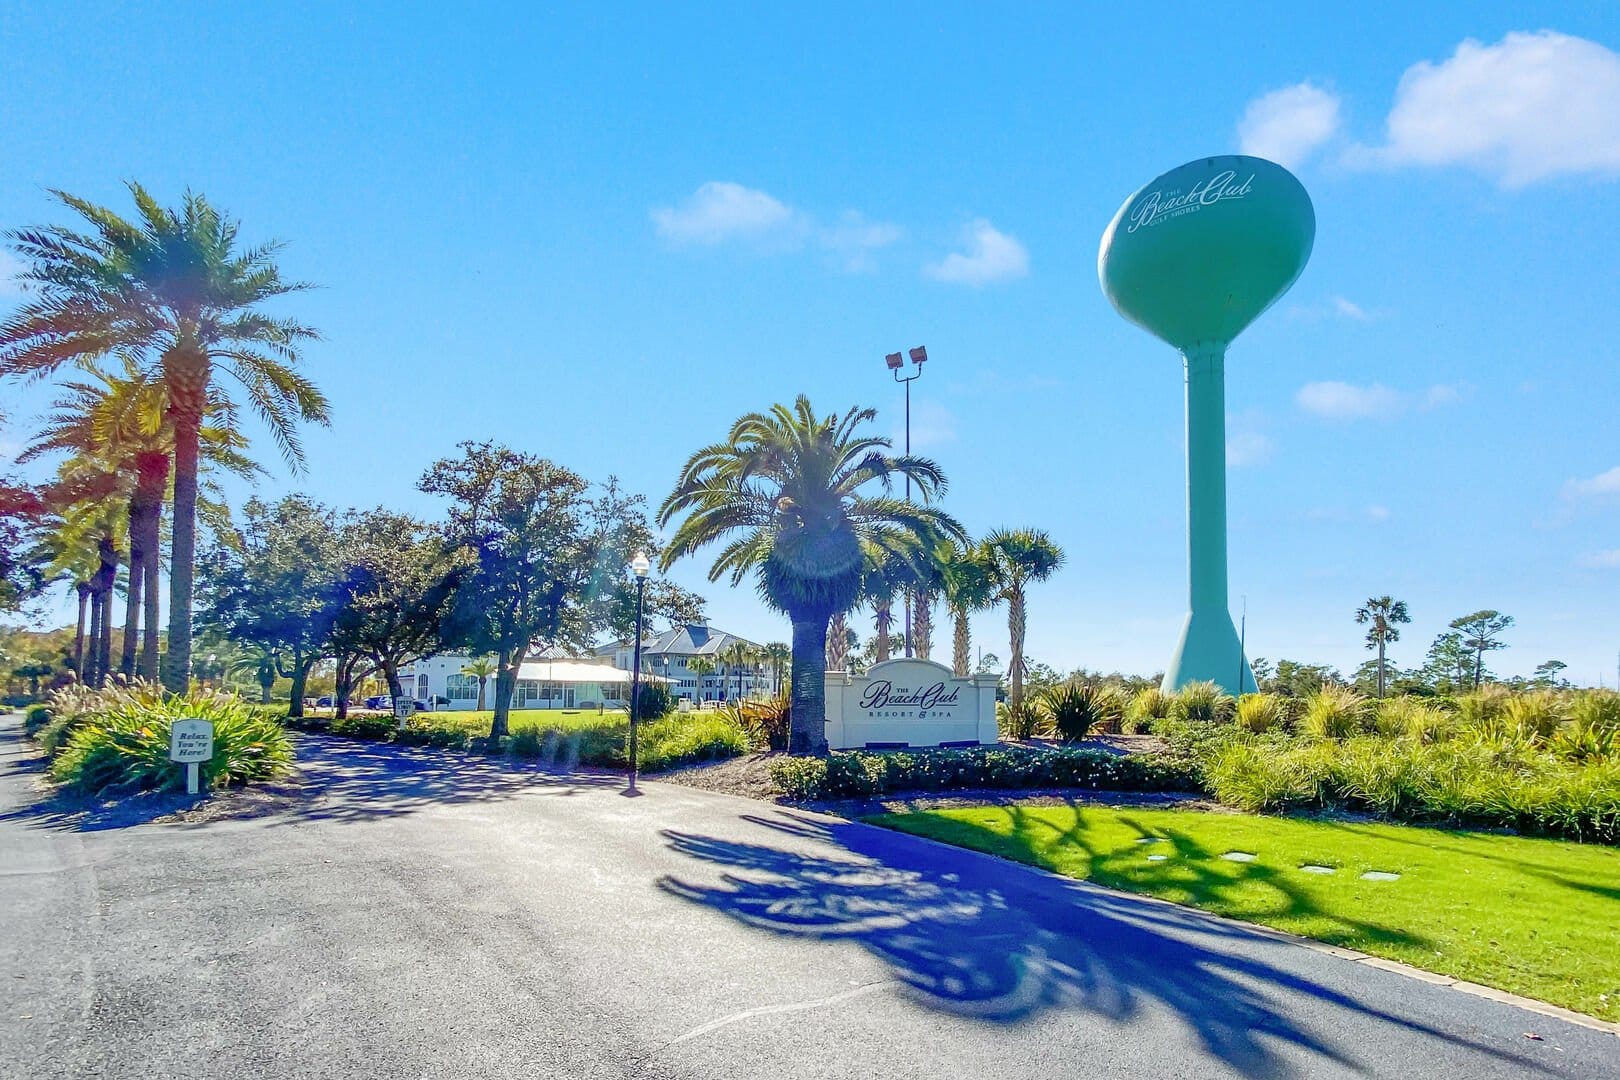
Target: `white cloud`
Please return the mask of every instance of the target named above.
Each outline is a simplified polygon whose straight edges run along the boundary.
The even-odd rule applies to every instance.
[[[1620,548],[1591,553],[1578,560],[1581,567],[1589,569],[1620,569]]]
[[[1025,276],[1028,272],[1028,252],[1017,239],[996,229],[986,219],[976,219],[964,227],[963,238],[968,251],[951,253],[938,263],[925,265],[924,273],[937,280],[974,286]]]
[[[710,181],[703,184],[681,206],[657,208],[650,213],[659,234],[673,243],[711,246],[734,240],[759,241],[786,238],[799,229],[796,215],[790,208],[765,192],[726,181]]]
[[[1238,413],[1229,413],[1226,419],[1227,434],[1225,452],[1226,465],[1230,468],[1252,467],[1264,464],[1270,460],[1274,446],[1272,439],[1264,433],[1265,414],[1259,409],[1249,409]]]
[[[1370,316],[1361,306],[1342,296],[1335,296],[1330,299],[1336,313],[1344,317],[1360,321],[1366,321]]]
[[[1566,495],[1572,497],[1604,496],[1620,494],[1620,465],[1589,478],[1570,480],[1565,486]]]
[[[1302,164],[1320,145],[1338,133],[1340,100],[1338,96],[1309,82],[1301,83],[1270,92],[1250,102],[1237,128],[1242,153],[1269,159],[1290,168]]]
[[[1494,177],[1505,187],[1515,188],[1554,176],[1585,173],[1620,174],[1620,56],[1596,42],[1547,30],[1511,33],[1492,46],[1465,39],[1447,61],[1414,63],[1402,76],[1387,123],[1387,145],[1361,149],[1350,157],[1351,163],[1431,166],[1462,165]]]
[[[1366,517],[1371,521],[1377,523],[1381,523],[1390,519],[1390,512],[1387,507],[1380,505],[1371,505],[1366,508],[1365,513]]]
[[[824,227],[818,231],[818,243],[839,258],[844,269],[851,272],[869,272],[875,268],[872,251],[894,244],[904,235],[903,230],[895,224],[871,221],[857,211],[850,210],[844,212],[834,225]]]
[[[1411,408],[1432,409],[1461,400],[1463,388],[1452,384],[1438,384],[1416,393],[1398,391],[1377,383],[1365,387],[1337,381],[1307,383],[1296,394],[1296,403],[1305,411],[1331,419],[1346,420],[1393,417]]]

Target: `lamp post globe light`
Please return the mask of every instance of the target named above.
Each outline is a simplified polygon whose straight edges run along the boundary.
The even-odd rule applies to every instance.
[[[1315,217],[1310,198],[1299,181],[1282,166],[1253,156],[1229,155],[1197,159],[1157,177],[1127,199],[1104,232],[1097,267],[1103,292],[1121,315],[1178,350],[1184,356],[1188,503],[1189,614],[1161,687],[1172,692],[1192,681],[1211,680],[1236,695],[1256,688],[1228,607],[1224,411],[1226,350],[1233,340],[1291,287],[1303,271],[1314,243]]]
[[[909,350],[909,357],[916,370],[909,376],[900,375],[905,361],[900,351],[885,355],[886,366],[892,372],[894,379],[905,386],[905,453],[908,457],[911,452],[910,419],[911,407],[910,383],[921,377],[922,366],[928,359],[925,346],[917,346]],[[906,658],[913,657],[913,615],[912,592],[907,588],[904,592],[904,649]],[[911,501],[911,479],[908,472],[905,479],[905,493],[907,502]]]
[[[629,756],[629,776],[627,794],[637,794],[639,688],[642,659],[645,584],[651,565],[646,553],[638,551],[632,560],[631,567],[637,581],[637,599],[630,699]]]

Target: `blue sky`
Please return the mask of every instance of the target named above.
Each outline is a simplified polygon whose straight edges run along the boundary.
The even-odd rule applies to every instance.
[[[1392,656],[1410,665],[1451,617],[1492,606],[1519,620],[1496,666],[1512,674],[1555,656],[1581,681],[1614,683],[1620,640],[1620,274],[1620,28],[1604,5],[1453,4],[1360,7],[1166,5],[1078,15],[1069,4],[993,15],[980,6],[744,5],[679,15],[661,7],[423,9],[166,6],[158,13],[69,4],[7,4],[0,23],[0,229],[62,219],[45,191],[53,186],[127,209],[120,181],[134,177],[169,200],[189,185],[241,217],[247,239],[284,238],[286,272],[323,285],[294,308],[325,333],[307,361],[335,408],[332,429],[308,432],[308,475],[277,469],[260,493],[302,490],[333,504],[441,511],[414,480],[461,438],[499,439],[660,499],[688,451],[721,435],[732,416],[806,391],[819,408],[877,405],[885,430],[899,431],[901,395],[883,368],[883,353],[925,343],[932,360],[914,390],[914,443],[949,471],[948,507],[977,532],[1006,524],[1046,527],[1069,553],[1067,569],[1031,594],[1029,654],[1060,666],[1159,670],[1173,648],[1185,600],[1181,375],[1176,355],[1113,313],[1096,285],[1096,243],[1119,203],[1158,173],[1197,156],[1248,149],[1285,161],[1311,191],[1319,220],[1315,254],[1296,288],[1232,346],[1228,369],[1232,603],[1247,606],[1250,654],[1354,666],[1367,656],[1351,613],[1372,593],[1406,598],[1415,619]],[[766,640],[787,630],[747,592],[707,586],[695,564],[675,576],[705,590],[716,623]],[[5,386],[8,450],[24,438],[49,389]],[[980,645],[1006,656],[1003,614],[976,620]]]

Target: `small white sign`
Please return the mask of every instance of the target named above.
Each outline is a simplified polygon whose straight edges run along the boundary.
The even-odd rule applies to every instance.
[[[214,726],[211,722],[199,719],[176,720],[171,727],[170,761],[181,763],[197,763],[210,760],[213,755]]]
[[[414,714],[414,700],[408,698],[398,697],[392,700],[393,713],[396,718],[405,719]]]

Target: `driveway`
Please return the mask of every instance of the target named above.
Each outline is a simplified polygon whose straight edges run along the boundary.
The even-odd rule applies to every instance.
[[[299,797],[247,806],[248,816],[197,824],[81,822],[38,807],[37,764],[11,716],[0,731],[0,1076],[24,1078],[279,1077],[571,1077],[974,1078],[1298,1076],[1471,1077],[1620,1077],[1620,1038],[1348,961],[1201,915],[863,825],[674,785],[645,784],[641,798],[624,798],[621,778],[557,775],[450,754],[303,737],[299,748],[307,783]]]

